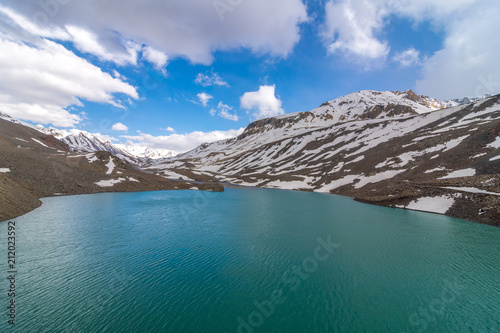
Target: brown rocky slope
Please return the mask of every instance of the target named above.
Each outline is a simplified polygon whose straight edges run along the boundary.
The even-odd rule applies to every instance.
[[[500,95],[494,96],[465,105],[417,114],[408,111],[405,116],[391,117],[388,113],[376,119],[364,115],[378,109],[397,108],[389,98],[385,105],[380,96],[391,95],[372,92],[378,106],[366,108],[369,92],[362,92],[364,100],[360,103],[352,102],[347,109],[344,105],[337,109],[332,102],[326,112],[342,120],[342,112],[357,115],[349,120],[322,124],[306,122],[310,112],[289,115],[291,122],[287,125],[287,115],[252,123],[239,138],[204,145],[177,157],[164,160],[149,166],[149,170],[162,174],[174,173],[195,179],[202,176],[240,185],[333,193],[353,197],[360,201],[380,205],[438,213],[500,227]],[[402,104],[401,109],[407,109],[407,104]],[[422,105],[410,106],[416,110]]]
[[[41,205],[39,198],[51,196],[111,192],[195,189],[213,191],[223,191],[223,186],[219,184],[185,182],[181,181],[174,181],[155,175],[141,171],[127,162],[120,159],[108,152],[84,153],[71,152],[66,144],[50,136],[23,125],[0,119],[0,172],[0,217],[0,221],[14,218],[36,208]]]

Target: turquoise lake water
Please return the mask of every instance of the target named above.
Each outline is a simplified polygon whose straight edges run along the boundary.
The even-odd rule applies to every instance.
[[[43,199],[43,207],[16,219],[16,326],[8,325],[9,288],[7,260],[7,222],[0,223],[0,284],[2,313],[0,332],[355,332],[500,332],[500,229],[443,216],[360,204],[348,198],[323,194],[261,189],[228,189],[223,193],[184,191],[97,194]]]

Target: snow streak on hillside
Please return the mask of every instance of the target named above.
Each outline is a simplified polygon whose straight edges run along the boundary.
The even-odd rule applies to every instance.
[[[500,212],[500,206],[493,203],[497,198],[479,201],[478,196],[453,189],[458,187],[477,188],[476,194],[500,193],[500,151],[495,144],[500,138],[500,97],[496,96],[465,105],[438,110],[430,99],[414,95],[410,92],[401,93],[364,91],[331,101],[312,111],[259,120],[249,125],[243,134],[236,138],[203,145],[187,153],[168,159],[156,161],[149,169],[169,177],[181,176],[197,180],[201,177],[243,185],[325,192],[352,196],[367,201],[408,208],[422,207],[419,200],[425,195],[426,201],[435,198],[448,206],[433,211],[439,212],[458,211],[459,203],[478,208],[473,215],[494,219]]]

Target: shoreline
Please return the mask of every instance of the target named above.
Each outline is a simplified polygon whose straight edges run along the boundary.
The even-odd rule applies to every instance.
[[[0,224],[1,223],[7,222],[25,215],[39,208],[43,205],[42,199],[47,198],[60,197],[64,197],[82,195],[88,195],[104,193],[135,193],[146,192],[169,191],[175,191],[188,190],[197,191],[220,192],[224,192],[224,186],[216,186],[212,183],[200,183],[201,186],[195,188],[191,187],[166,188],[157,188],[132,190],[106,191],[92,191],[77,193],[56,194],[48,195],[34,195],[30,198],[28,198],[29,206],[21,208],[17,207],[16,212],[6,212],[7,218],[0,220]],[[179,182],[180,185],[185,182]]]
[[[318,193],[344,197],[351,199],[360,203],[382,207],[385,207],[395,209],[401,209],[410,211],[441,215],[459,219],[465,221],[495,227],[500,227],[499,225],[484,223],[451,214],[433,212],[394,206],[373,202],[365,199],[349,196],[331,193],[297,190],[298,189],[286,189],[274,188],[251,186],[228,183],[217,183],[223,186],[223,188],[250,189],[257,189],[284,190],[301,192]],[[200,189],[187,188],[185,189],[163,189],[120,191],[113,191],[91,192],[86,193],[64,194],[59,195],[57,194],[39,197],[37,198],[38,206],[28,209],[17,215],[0,221],[0,223],[7,222],[25,215],[39,208],[43,205],[42,199],[57,197],[65,197],[83,195],[90,195],[104,193],[136,193],[147,192],[170,191],[180,191],[184,190],[197,191],[204,191],[217,192],[207,189],[204,190]],[[199,184],[213,184],[211,183],[204,183],[200,182]],[[217,191],[222,193],[223,191]]]

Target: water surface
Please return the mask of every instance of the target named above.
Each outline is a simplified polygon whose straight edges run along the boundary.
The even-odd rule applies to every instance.
[[[1,316],[0,331],[33,332],[372,332],[500,332],[500,229],[443,216],[361,204],[347,198],[323,194],[261,189],[228,189],[223,193],[179,191],[97,194],[43,199],[42,207],[16,220],[17,236],[16,329],[8,326],[6,315]],[[0,273],[2,277],[2,309],[7,307],[7,223],[0,223]]]

